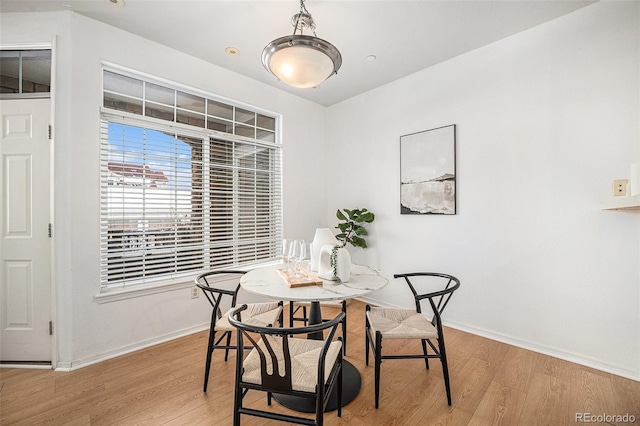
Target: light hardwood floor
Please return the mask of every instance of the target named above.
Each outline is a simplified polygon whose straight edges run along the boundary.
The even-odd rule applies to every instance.
[[[452,406],[447,406],[440,362],[433,359],[427,372],[422,360],[391,360],[383,361],[380,408],[375,410],[373,398],[373,365],[364,366],[364,303],[351,301],[348,308],[348,358],[362,372],[362,389],[357,398],[343,409],[342,419],[331,411],[324,416],[327,425],[560,425],[576,424],[576,413],[619,415],[629,414],[635,416],[635,424],[640,424],[640,383],[603,372],[452,329],[445,329],[452,388]],[[222,351],[215,352],[208,394],[202,393],[202,386],[207,333],[202,332],[71,372],[61,373],[46,370],[0,369],[0,425],[230,425],[232,420],[235,355],[225,364]],[[385,351],[418,350],[419,345],[394,342],[385,346]],[[266,408],[266,398],[260,393],[249,393],[245,400],[262,408]],[[281,424],[273,421],[242,416],[242,425]],[[283,412],[288,411],[274,402],[271,409]],[[338,309],[323,308],[326,317]],[[615,422],[598,424],[624,424]]]

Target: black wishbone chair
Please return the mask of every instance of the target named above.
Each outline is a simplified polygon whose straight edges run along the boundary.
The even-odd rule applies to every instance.
[[[303,322],[305,326],[309,323],[308,309],[310,306],[310,302],[289,301],[289,323],[290,327],[294,327],[294,321],[298,321]],[[340,300],[336,302],[320,302],[321,308],[323,305],[327,306],[333,303],[340,306],[342,311],[345,315],[342,325],[343,351],[343,355],[346,355],[347,339],[347,300]],[[295,316],[301,309],[302,311],[302,316]],[[323,322],[327,320],[323,318]]]
[[[325,408],[335,387],[338,401],[342,401],[342,343],[340,338],[334,340],[337,328],[343,319],[345,314],[340,313],[334,319],[315,325],[293,328],[271,328],[252,325],[247,323],[245,317],[246,306],[242,305],[231,314],[229,322],[238,329],[238,344],[234,404],[234,426],[239,426],[241,415],[248,415],[301,424],[322,426]],[[249,390],[266,391],[268,404],[271,405],[272,393],[315,399],[315,419],[312,419],[251,408],[243,406],[244,398]],[[328,330],[325,340],[307,339],[307,333],[322,332]],[[250,341],[253,348],[248,355],[244,356],[245,339]],[[341,407],[338,403],[337,414],[341,418]]]
[[[424,359],[427,371],[429,367],[429,358],[439,358],[442,366],[448,405],[451,405],[451,395],[449,377],[441,315],[452,295],[460,286],[459,280],[451,275],[426,272],[395,274],[393,278],[403,278],[413,293],[416,309],[383,308],[366,305],[366,331],[365,335],[366,343],[366,365],[369,365],[369,347],[373,351],[375,358],[375,408],[379,408],[380,382],[380,365],[383,359]],[[420,339],[422,344],[422,354],[406,354],[382,355],[382,342],[386,339]],[[433,316],[430,321],[422,313],[421,304],[422,300],[428,300]],[[422,289],[428,284],[430,289],[434,289],[434,284],[438,290],[420,294],[416,289],[417,284]],[[427,345],[431,348],[433,354],[428,353]],[[437,346],[432,341],[437,340]]]
[[[236,350],[236,345],[231,343],[231,334],[234,328],[228,321],[229,314],[235,309],[238,291],[240,287],[240,283],[232,290],[218,287],[221,280],[232,278],[240,279],[245,271],[222,270],[203,273],[195,278],[195,283],[203,292],[212,307],[212,311],[207,350],[203,390],[207,392],[212,356],[214,349],[225,349],[225,361],[227,361],[229,349]],[[259,303],[249,304],[244,317],[253,324],[268,326],[274,325],[277,321],[282,325],[283,316],[282,309],[283,303],[281,302]],[[221,307],[224,298],[228,300],[230,307],[223,315]],[[221,333],[217,340],[216,333]],[[221,343],[225,337],[227,342]]]

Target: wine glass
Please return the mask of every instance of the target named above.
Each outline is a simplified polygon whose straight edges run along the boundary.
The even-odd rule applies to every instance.
[[[303,276],[303,280],[308,281],[312,281],[310,269],[311,261],[311,244],[308,245],[303,243],[306,252],[305,256],[301,259],[300,264],[301,275]]]
[[[306,275],[302,273],[302,264],[305,260],[307,256],[307,246],[304,240],[297,240],[298,245],[299,243],[298,252],[298,256],[296,264],[296,275],[299,276],[303,276]]]
[[[289,254],[290,246],[292,245],[293,241],[285,239],[283,239],[282,242],[282,258],[286,265],[285,271],[289,271],[290,269],[290,263]]]
[[[293,277],[297,277],[297,274],[295,270],[295,267],[299,257],[300,249],[300,245],[298,240],[293,240],[289,246],[288,255],[288,257],[289,263],[293,263],[294,267],[294,272]],[[288,271],[292,269],[288,268]]]

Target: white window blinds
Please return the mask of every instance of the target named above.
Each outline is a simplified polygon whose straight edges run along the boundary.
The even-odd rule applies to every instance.
[[[101,126],[101,273],[103,286],[120,286],[176,277],[208,269],[232,267],[277,259],[277,247],[282,235],[281,198],[281,145],[262,141],[220,137],[204,130],[184,128],[103,111]]]

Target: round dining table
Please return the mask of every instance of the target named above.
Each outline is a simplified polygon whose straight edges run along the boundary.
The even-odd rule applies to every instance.
[[[290,287],[278,272],[281,265],[266,266],[254,269],[249,271],[241,277],[240,284],[243,289],[250,293],[278,300],[306,302],[310,302],[309,319],[309,324],[319,324],[322,320],[320,302],[342,300],[364,296],[385,287],[389,281],[388,275],[378,270],[364,265],[352,264],[351,269],[351,275],[347,282],[334,281],[321,279],[322,284],[297,287]],[[347,360],[343,360],[343,392],[341,406],[348,404],[358,395],[361,387],[361,376],[356,367]],[[315,412],[315,402],[308,399],[287,395],[275,394],[274,398],[283,405],[294,410],[305,412]],[[333,395],[327,406],[326,411],[336,410],[338,405],[337,396]],[[309,335],[309,338],[322,339],[322,332],[317,335]]]

